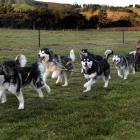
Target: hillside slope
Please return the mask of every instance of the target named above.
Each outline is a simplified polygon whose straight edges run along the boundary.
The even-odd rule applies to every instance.
[[[48,9],[55,11],[64,11],[65,9],[69,9],[73,6],[69,4],[67,4],[51,3],[41,2],[33,0],[0,0],[0,3],[11,3],[13,6],[15,11],[20,11],[33,10],[37,8],[40,6],[44,5],[48,7]],[[117,7],[106,7],[107,18],[112,21],[117,21],[121,19],[127,19],[134,18],[131,20],[136,19],[134,20],[140,22],[140,8],[131,8],[127,7],[123,8]],[[89,8],[85,10],[84,7],[78,8],[75,7],[75,10],[77,10],[84,16],[89,20],[92,17],[99,14],[100,10],[105,7],[100,6],[96,6],[99,7],[95,9],[93,8]]]
[[[106,10],[107,16],[107,18],[113,21],[116,21],[121,19],[132,18],[132,17],[136,19],[138,20],[136,21],[140,21],[140,8],[135,8],[131,9],[131,13],[129,10],[129,9],[128,7],[128,12],[126,9],[119,11],[121,10],[116,10],[108,9]],[[94,16],[99,15],[100,9],[98,9],[94,11],[89,9],[90,10],[83,11],[80,13],[86,17],[86,19],[89,19]]]

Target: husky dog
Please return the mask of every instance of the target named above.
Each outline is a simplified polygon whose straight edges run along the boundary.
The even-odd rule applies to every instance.
[[[87,56],[91,57],[92,58],[97,61],[103,61],[105,57],[106,60],[107,58],[108,60],[109,56],[113,55],[113,51],[111,50],[107,50],[104,52],[104,56],[96,55],[90,52],[86,49],[82,49],[80,52],[80,59],[83,60],[81,59]],[[81,74],[82,72],[83,68],[82,70],[81,68]]]
[[[68,86],[68,77],[71,75],[74,68],[75,56],[74,50],[72,50],[70,51],[70,55],[68,56],[60,56],[53,53],[50,49],[46,48],[42,48],[39,52],[38,55],[41,62],[46,65],[45,69],[45,73],[46,73],[44,80],[45,79],[51,75],[52,80],[53,79],[57,78],[56,83],[57,84],[63,81],[62,80],[64,77],[64,82],[63,87]]]
[[[15,61],[7,61],[3,62],[0,66],[0,97],[1,103],[5,103],[7,101],[5,91],[8,90],[8,91],[16,96],[19,102],[19,106],[18,109],[24,109],[24,98],[22,92],[22,87],[26,85],[31,84],[38,93],[40,97],[43,97],[43,92],[42,94],[41,88],[45,87],[46,88],[48,92],[50,92],[50,88],[45,82],[43,78],[44,72],[45,72],[45,68],[43,64],[39,62],[33,64],[28,66],[26,66],[27,59],[26,58],[24,55],[20,55],[16,57]]]
[[[117,70],[118,74],[118,76],[124,79],[125,80],[126,80],[129,74],[129,72],[131,69],[134,75],[135,73],[135,57],[133,53],[131,51],[130,54],[124,55],[126,56],[120,55],[114,55],[112,59],[113,60],[113,64],[114,64]]]
[[[100,76],[102,76],[103,79],[105,83],[104,86],[104,88],[107,88],[109,83],[110,75],[110,66],[108,62],[109,55],[113,53],[112,52],[111,49],[109,52],[108,50],[104,53],[106,54],[100,61],[98,60],[94,57],[90,55],[82,55],[81,60],[82,69],[82,73],[84,74],[85,79],[89,80],[84,84],[84,88],[85,88],[87,89],[82,92],[87,92],[91,90],[92,85],[96,83],[96,79]]]

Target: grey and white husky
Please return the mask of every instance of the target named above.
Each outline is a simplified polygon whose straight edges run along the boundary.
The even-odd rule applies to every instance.
[[[128,54],[126,55],[114,55],[112,59],[113,60],[113,64],[114,64],[117,70],[118,74],[118,76],[124,79],[125,80],[126,80],[128,76],[130,71],[132,71],[133,74],[135,74],[135,56],[132,54]]]

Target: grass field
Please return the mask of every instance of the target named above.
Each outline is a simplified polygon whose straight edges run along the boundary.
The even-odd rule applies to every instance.
[[[44,90],[45,99],[40,99],[35,91],[28,86],[23,89],[25,100],[25,110],[21,111],[18,111],[18,103],[16,98],[12,95],[8,94],[8,100],[6,104],[0,104],[0,140],[139,140],[140,138],[140,73],[136,73],[136,75],[129,75],[129,79],[125,81],[120,79],[117,75],[116,71],[110,59],[111,69],[111,81],[107,90],[103,89],[103,84],[102,80],[98,80],[92,91],[86,94],[82,93],[83,89],[83,84],[85,80],[80,72],[79,50],[83,48],[88,48],[92,52],[102,55],[106,49],[111,49],[117,53],[124,54],[135,49],[134,44],[140,37],[140,32],[133,31],[129,32],[125,32],[125,44],[122,44],[122,32],[106,32],[90,30],[88,31],[41,31],[41,46],[51,48],[58,54],[69,54],[69,49],[74,48],[76,52],[77,58],[75,66],[75,72],[70,80],[70,85],[67,87],[56,86],[54,80],[49,79],[49,84],[52,89],[52,95],[48,95]],[[38,32],[31,30],[16,30],[0,29],[0,62],[10,59],[14,59],[17,54],[21,53],[27,56],[29,63],[31,63],[37,60]]]

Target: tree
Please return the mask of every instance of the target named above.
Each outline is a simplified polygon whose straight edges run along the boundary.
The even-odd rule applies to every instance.
[[[99,16],[99,21],[97,26],[98,30],[99,28],[105,26],[103,25],[107,24],[107,19],[108,21],[107,17],[107,13],[105,9],[101,9],[98,16]]]
[[[63,25],[62,29],[63,28],[66,29],[64,28],[69,29],[79,29],[84,28],[85,22],[85,17],[82,15],[78,13],[80,12],[76,11],[70,11],[72,12],[68,13],[67,14],[61,21],[61,25]]]
[[[97,28],[99,24],[99,16],[97,15],[93,16],[87,21],[87,26],[85,27],[90,28]]]

